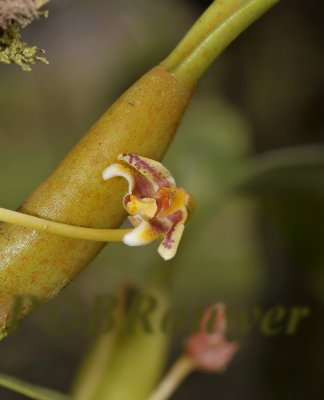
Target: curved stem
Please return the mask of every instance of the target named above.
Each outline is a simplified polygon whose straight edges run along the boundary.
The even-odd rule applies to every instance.
[[[195,370],[195,364],[188,356],[183,356],[178,359],[169,372],[162,381],[159,385],[156,390],[149,398],[149,400],[165,400],[169,398],[180,385],[185,378],[192,372]]]
[[[0,208],[0,221],[33,229],[40,231],[63,236],[75,239],[96,241],[101,242],[118,242],[122,241],[125,234],[129,233],[132,229],[99,229],[79,227],[60,223],[51,221],[10,210]]]
[[[38,400],[72,400],[72,398],[68,396],[53,390],[30,383],[20,379],[0,373],[0,385],[5,388],[13,391],[17,393],[25,396],[28,398]]]
[[[290,168],[322,166],[324,161],[324,146],[312,145],[306,146],[296,147],[269,151],[255,156],[241,165],[234,173],[228,184],[228,189],[240,189],[257,179],[262,177],[262,175],[276,171],[281,169]]]
[[[236,37],[270,8],[280,0],[215,0],[194,25],[175,49],[160,65],[171,72],[179,81],[187,86],[193,86],[209,66],[215,59]]]

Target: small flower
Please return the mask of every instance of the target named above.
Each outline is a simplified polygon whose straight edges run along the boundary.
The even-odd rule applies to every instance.
[[[117,157],[120,162],[110,165],[103,173],[103,178],[106,180],[116,177],[122,177],[126,179],[129,185],[128,192],[123,199],[123,204],[125,208],[130,215],[129,220],[135,228],[129,233],[124,236],[123,241],[130,246],[138,246],[147,244],[157,239],[163,239],[158,251],[165,260],[169,260],[175,256],[180,240],[184,230],[184,224],[188,216],[188,210],[191,205],[191,197],[189,193],[181,188],[177,188],[175,181],[168,170],[159,162],[137,155],[123,153]]]
[[[226,323],[225,306],[222,304],[216,304],[209,308],[204,314],[202,319],[199,333],[193,335],[187,340],[185,348],[186,355],[195,363],[197,369],[207,372],[220,372],[225,369],[234,356],[238,349],[238,343],[234,342],[228,342],[225,337]]]

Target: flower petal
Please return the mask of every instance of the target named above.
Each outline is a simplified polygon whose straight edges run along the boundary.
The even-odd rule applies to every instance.
[[[130,165],[141,174],[147,178],[151,182],[153,186],[155,191],[162,187],[177,187],[174,179],[168,170],[160,163],[154,160],[149,159],[138,155],[123,153],[118,156],[118,160],[123,161]]]
[[[123,165],[119,163],[116,163],[112,164],[104,170],[102,175],[104,180],[108,180],[114,177],[121,177],[125,178],[128,182],[129,186],[128,191],[128,193],[132,193],[135,185],[135,180],[133,172],[130,168]]]
[[[216,341],[219,336],[222,337],[226,334],[226,306],[222,303],[217,303],[208,308],[204,314],[202,319],[200,328],[202,332],[203,332],[209,337],[215,337]],[[211,324],[214,326],[210,327],[210,325]],[[210,328],[212,328],[211,330],[210,332]]]
[[[161,237],[161,233],[153,229],[152,225],[148,221],[144,220],[141,216],[137,216],[129,218],[132,223],[136,227],[132,231],[126,234],[123,238],[123,242],[129,246],[140,246],[148,244],[157,239]]]
[[[218,345],[214,347],[195,355],[194,359],[199,370],[207,372],[220,372],[224,371],[236,353],[239,347],[238,342],[228,342],[224,341]]]
[[[189,199],[189,195],[184,189],[180,188],[162,188],[154,195],[157,200],[158,210],[157,217],[164,217],[169,216],[184,208],[188,205]]]
[[[153,196],[154,192],[153,186],[149,180],[145,177],[141,175],[135,170],[124,165],[120,163],[114,163],[105,169],[102,174],[104,179],[108,180],[114,177],[122,177],[127,180],[129,185],[128,192],[124,197],[126,199],[128,195],[133,194],[139,198],[149,197]]]
[[[187,218],[187,211],[185,207],[184,207],[168,217],[173,223],[171,227],[166,234],[163,240],[158,249],[159,253],[164,260],[170,260],[175,256],[185,227],[184,224]]]

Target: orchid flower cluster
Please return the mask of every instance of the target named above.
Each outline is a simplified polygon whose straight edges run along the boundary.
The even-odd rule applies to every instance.
[[[184,189],[176,187],[176,182],[170,173],[161,163],[139,155],[122,153],[118,157],[118,162],[111,165],[103,171],[103,178],[106,180],[116,177],[124,177],[128,182],[128,191],[123,200],[124,207],[129,214],[129,219],[134,227],[132,231],[126,234],[123,239],[124,243],[130,246],[139,246],[148,244],[157,239],[163,239],[158,250],[163,259],[168,260],[174,257],[184,230],[184,225],[187,219],[193,204],[192,196]]]

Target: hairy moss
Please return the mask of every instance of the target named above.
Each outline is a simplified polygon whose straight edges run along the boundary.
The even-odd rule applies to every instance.
[[[0,0],[0,27],[4,30],[8,29],[12,24],[16,24],[22,27],[27,25],[39,16],[38,6],[35,0]]]
[[[21,36],[19,32],[19,28],[15,25],[11,25],[8,29],[0,31],[0,62],[8,64],[14,63],[18,65],[25,71],[31,71],[31,65],[37,62],[42,62],[48,64],[47,60],[43,57],[39,56],[40,53],[44,53],[44,50],[40,49],[35,46],[29,46],[25,43],[21,41]]]
[[[0,62],[8,64],[14,63],[20,66],[25,71],[31,71],[31,65],[37,62],[42,62],[47,63],[47,60],[38,54],[43,53],[45,51],[35,46],[30,46],[21,41],[20,30],[42,15],[48,16],[46,11],[39,11],[39,9],[43,4],[47,3],[47,0],[0,0]]]

